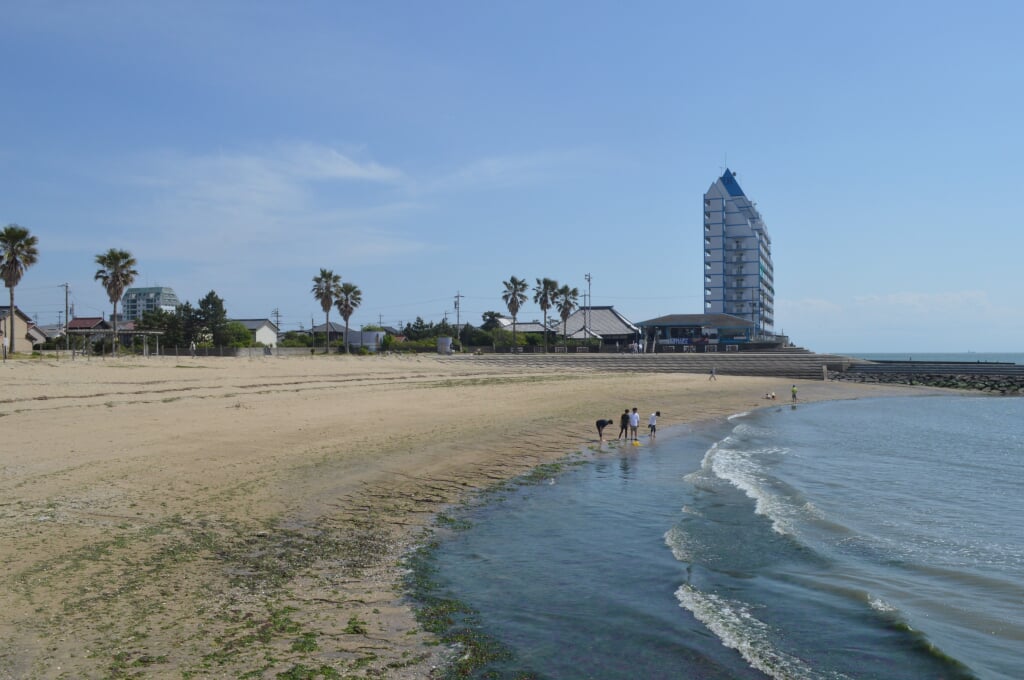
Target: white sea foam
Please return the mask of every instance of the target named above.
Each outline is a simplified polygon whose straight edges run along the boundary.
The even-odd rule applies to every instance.
[[[664,539],[665,543],[670,549],[673,555],[677,561],[685,563],[692,562],[694,555],[698,555],[702,553],[702,546],[698,544],[694,545],[694,538],[678,526],[674,526],[664,534]]]
[[[871,608],[877,611],[885,613],[897,612],[899,608],[875,596],[869,596],[868,601]]]
[[[821,679],[842,680],[849,677],[841,673],[817,671],[801,660],[775,648],[771,641],[773,637],[779,637],[769,626],[755,617],[748,606],[743,603],[700,591],[689,585],[682,585],[675,593],[681,607],[688,610],[720,639],[723,645],[735,650],[754,668],[773,678],[781,680],[817,680]]]
[[[780,453],[780,449],[750,450],[741,450],[719,447],[710,452],[709,464],[714,474],[742,491],[755,502],[755,512],[770,519],[775,532],[784,535],[795,535],[796,510],[790,502],[767,489],[765,471],[756,459],[760,456]]]

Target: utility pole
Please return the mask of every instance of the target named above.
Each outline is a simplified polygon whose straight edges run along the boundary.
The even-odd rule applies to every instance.
[[[280,320],[280,309],[275,307],[271,313],[275,320],[275,336],[274,349],[275,353],[279,355],[279,349],[281,337]]]
[[[585,340],[589,340],[590,335],[591,311],[591,273],[585,274],[585,279],[588,285],[585,318]]]
[[[460,299],[463,297],[458,290],[454,299],[455,310],[457,316],[456,327],[457,333],[456,335],[460,353],[462,350],[460,316]]]
[[[69,343],[69,338],[68,327],[70,320],[68,304],[69,296],[69,287],[68,283],[64,283],[63,286],[65,290],[65,311],[64,315],[66,324],[64,329],[66,350],[70,350]]]

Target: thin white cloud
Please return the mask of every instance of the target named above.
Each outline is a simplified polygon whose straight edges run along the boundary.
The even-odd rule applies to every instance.
[[[285,149],[281,156],[284,168],[296,177],[319,180],[360,180],[378,182],[394,182],[402,179],[403,175],[399,170],[371,162],[359,163],[332,148],[310,144],[299,144]]]
[[[986,291],[968,290],[967,291],[927,292],[904,291],[885,294],[879,294],[853,297],[853,301],[856,306],[862,308],[884,310],[901,313],[913,312],[918,313],[961,313],[966,310],[977,312],[990,311],[993,306]]]
[[[120,175],[119,182],[135,186],[134,196],[118,221],[140,250],[152,257],[200,262],[228,262],[240,259],[273,256],[277,261],[308,257],[311,251],[340,255],[345,258],[398,256],[425,249],[427,245],[400,232],[401,215],[415,209],[415,204],[389,196],[388,188],[403,178],[401,171],[373,162],[357,161],[332,148],[306,143],[276,146],[262,153],[246,152],[191,155],[167,152],[136,159],[129,164],[129,178]],[[370,182],[385,189],[364,200],[365,190],[355,191],[353,186]]]
[[[411,185],[412,189],[420,193],[436,193],[475,189],[502,189],[533,184],[561,176],[579,167],[586,154],[578,151],[540,152],[490,157],[473,161],[461,167]]]

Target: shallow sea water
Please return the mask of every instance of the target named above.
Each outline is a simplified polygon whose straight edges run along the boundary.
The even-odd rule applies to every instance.
[[[703,427],[666,430],[639,447],[611,445],[548,483],[516,487],[463,512],[471,528],[449,534],[433,555],[439,595],[460,599],[478,612],[472,624],[510,649],[512,658],[479,670],[477,677],[600,678],[1024,678],[1024,493],[1024,399],[946,396],[872,399],[772,407]]]

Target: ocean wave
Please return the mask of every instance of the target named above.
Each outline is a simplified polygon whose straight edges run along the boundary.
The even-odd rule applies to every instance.
[[[701,591],[689,585],[682,585],[675,593],[681,607],[685,608],[718,637],[722,644],[737,651],[749,665],[771,677],[781,680],[849,680],[849,676],[835,671],[817,671],[805,662],[778,649],[772,644],[772,639],[780,636],[769,626],[756,618],[746,604]]]
[[[768,487],[771,482],[766,469],[757,459],[763,456],[784,453],[784,449],[770,448],[758,450],[742,450],[719,447],[713,447],[706,457],[709,467],[716,477],[724,480],[743,492],[755,503],[755,513],[771,519],[773,531],[781,535],[796,536],[796,521],[801,515],[800,508],[793,505],[792,499],[775,493]]]

